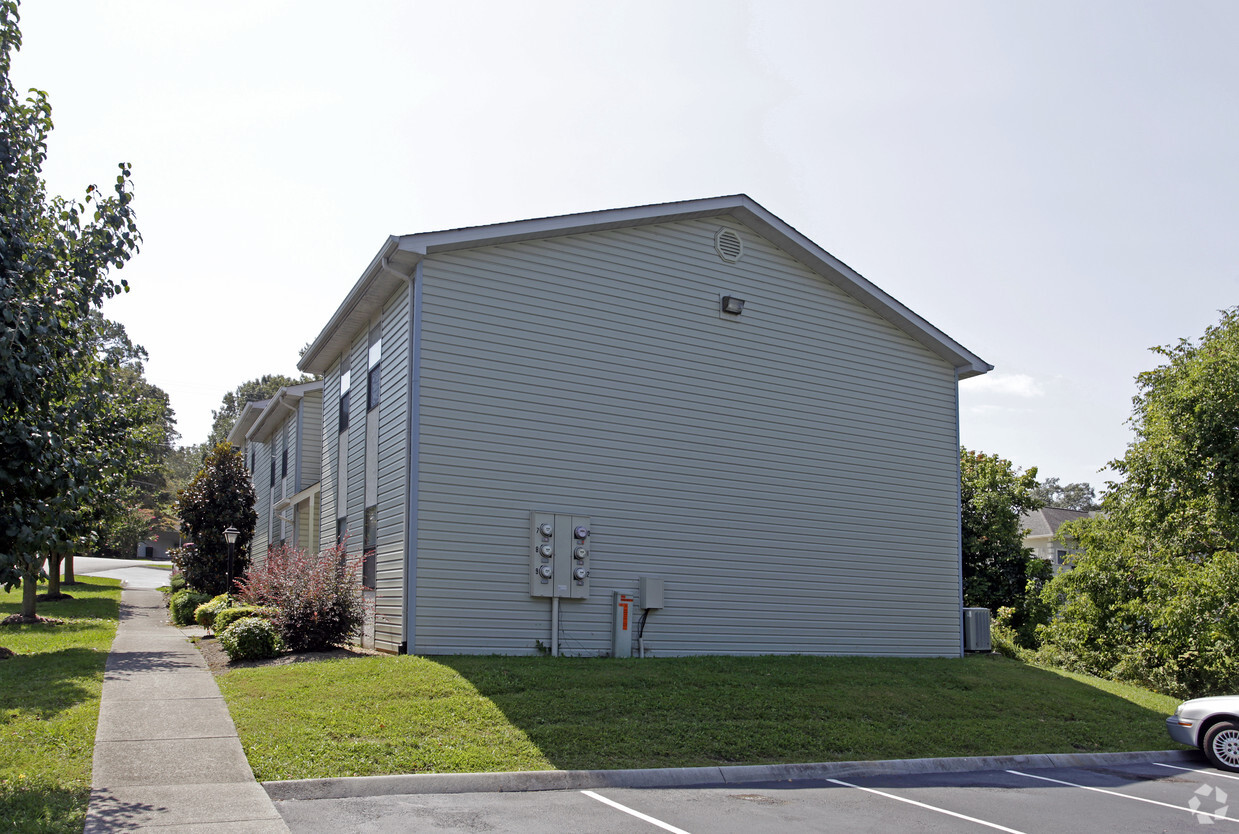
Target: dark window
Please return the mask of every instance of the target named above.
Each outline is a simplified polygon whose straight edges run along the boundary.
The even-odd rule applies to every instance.
[[[274,488],[275,480],[275,460],[273,455],[270,462],[270,486]]]
[[[154,559],[155,551],[154,546],[145,546],[145,558],[149,560]]]
[[[343,543],[347,532],[347,517],[340,517],[337,519],[336,536],[336,542],[338,546]]]
[[[381,362],[375,364],[369,371],[368,377],[367,394],[367,406],[368,410],[377,407],[380,401],[381,371]]]
[[[377,541],[377,509],[374,505],[365,509],[364,520],[363,570],[362,583],[365,588],[375,588],[375,568]]]
[[[255,465],[255,453],[252,447],[250,451],[249,465],[249,469],[251,473],[254,471]]]
[[[349,425],[349,415],[350,391],[346,391],[341,394],[340,402],[339,423],[339,432],[342,433],[348,429]]]
[[[281,471],[281,478],[287,477],[288,467],[288,451],[285,443],[285,447],[282,452]]]

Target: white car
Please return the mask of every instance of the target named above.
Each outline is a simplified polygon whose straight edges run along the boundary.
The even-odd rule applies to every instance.
[[[1239,696],[1215,696],[1188,700],[1180,705],[1173,716],[1166,719],[1167,732],[1175,742],[1200,748],[1211,764],[1220,769],[1239,772]]]

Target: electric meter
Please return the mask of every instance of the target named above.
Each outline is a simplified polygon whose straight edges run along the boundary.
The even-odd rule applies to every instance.
[[[587,548],[583,547],[577,547],[574,551],[574,558],[583,561],[587,557],[588,553]]]
[[[583,567],[578,567],[574,569],[573,574],[575,580],[582,581],[586,578],[588,574],[587,570]]]
[[[539,566],[536,572],[541,578],[549,579],[552,575],[553,571],[552,566],[548,564]]]
[[[588,527],[582,525],[575,528],[575,535],[577,539],[583,540],[587,538],[590,534]]]
[[[553,555],[553,547],[549,544],[541,544],[536,549],[538,554],[544,558],[551,558]]]
[[[551,538],[553,534],[553,526],[549,523],[543,523],[537,528],[540,535],[546,538]]]

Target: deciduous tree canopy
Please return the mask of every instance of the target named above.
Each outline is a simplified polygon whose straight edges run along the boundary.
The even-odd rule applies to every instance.
[[[25,594],[23,613],[34,616],[34,587],[47,554],[68,548],[82,535],[86,509],[123,484],[132,457],[134,417],[114,395],[120,369],[100,347],[107,342],[108,328],[98,311],[105,300],[129,288],[109,275],[135,255],[140,239],[134,218],[129,165],[121,164],[109,194],[89,185],[81,202],[48,196],[41,173],[52,123],[47,95],[34,89],[23,100],[8,78],[12,55],[21,46],[17,2],[0,1],[0,315],[3,319],[0,329],[0,583],[7,589],[22,580]]]
[[[1075,569],[1060,575],[1047,589],[1047,599],[1059,608],[1044,633],[1043,658],[1097,674],[1137,681],[1174,694],[1192,695],[1239,689],[1239,560],[1235,553],[1239,545],[1239,308],[1232,308],[1198,340],[1154,349],[1165,363],[1138,376],[1131,421],[1135,436],[1124,457],[1111,463],[1124,479],[1109,486],[1099,516],[1072,522],[1061,529],[1078,540],[1084,552],[1074,557]]]

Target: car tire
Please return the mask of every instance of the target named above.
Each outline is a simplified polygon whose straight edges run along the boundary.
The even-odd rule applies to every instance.
[[[1202,740],[1201,749],[1211,764],[1220,769],[1239,773],[1239,723],[1232,721],[1220,721],[1210,727]]]

